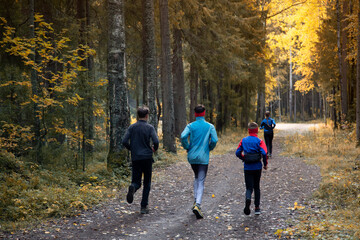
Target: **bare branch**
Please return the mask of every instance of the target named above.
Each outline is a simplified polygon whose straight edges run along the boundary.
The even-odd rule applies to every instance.
[[[299,5],[303,4],[307,2],[307,0],[306,0],[302,2],[298,2],[291,5],[283,9],[278,12],[273,14],[273,15],[268,16],[267,19],[269,19],[288,10],[291,8],[296,6]]]

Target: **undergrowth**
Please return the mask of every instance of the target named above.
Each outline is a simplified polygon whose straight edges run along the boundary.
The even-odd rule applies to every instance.
[[[2,152],[0,156],[0,223],[1,231],[13,231],[25,227],[47,218],[56,217],[72,216],[97,204],[104,198],[114,197],[114,193],[113,189],[117,187],[118,180],[106,170],[106,164],[103,162],[92,163],[85,172],[78,170],[56,167],[49,167],[45,168],[34,163],[20,160],[16,158],[10,153]]]
[[[106,158],[107,154],[105,146],[98,152],[92,154],[91,159],[87,159],[86,171],[75,170],[75,166],[74,154],[61,149],[62,155],[50,150],[45,154],[48,158],[43,160],[47,163],[41,166],[28,160],[15,157],[13,154],[6,152],[0,152],[0,231],[14,231],[31,227],[42,221],[52,218],[56,218],[73,216],[98,204],[109,199],[118,197],[118,190],[128,184],[130,180],[130,176],[124,176],[120,178],[108,172],[106,165]],[[168,153],[162,150],[162,144],[154,157],[154,172],[159,168],[163,168],[173,163],[180,161],[186,161],[187,154],[178,139],[177,144],[178,149],[177,154]],[[215,155],[223,154],[235,149],[243,134],[238,130],[232,130],[222,134],[216,148],[210,153]],[[82,168],[79,160],[78,168]]]
[[[334,130],[329,126],[322,125],[318,128],[315,128],[311,131],[303,135],[296,134],[289,137],[286,141],[286,154],[294,155],[301,159],[306,159],[308,163],[316,165],[320,167],[322,178],[319,188],[311,201],[310,206],[304,209],[301,216],[301,221],[294,227],[277,233],[284,237],[297,236],[301,238],[324,239],[360,239],[360,205],[360,149],[356,147],[356,131],[351,129],[343,130]]]

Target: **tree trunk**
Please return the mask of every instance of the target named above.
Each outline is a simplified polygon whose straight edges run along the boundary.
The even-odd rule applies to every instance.
[[[314,91],[316,90],[312,89],[311,92],[311,112],[310,110],[311,115],[311,119],[314,119],[312,118],[316,117],[317,113],[315,106],[316,106],[315,102],[316,96]]]
[[[304,121],[305,121],[305,106],[306,96],[305,94],[301,94],[300,96],[301,104],[301,111],[300,116],[301,114],[301,120]]]
[[[293,110],[294,118],[294,122],[298,121],[297,120],[297,91],[294,91],[294,112]]]
[[[33,102],[33,112],[34,130],[34,134],[35,136],[33,144],[34,148],[36,152],[36,161],[41,165],[43,161],[41,152],[42,150],[42,141],[40,133],[41,124],[40,121],[39,113],[40,109],[37,102]],[[34,14],[35,10],[34,0],[30,0],[29,5],[30,3],[30,34],[31,38],[35,38],[35,31]],[[39,92],[38,87],[38,78],[37,73],[35,69],[31,69],[31,78],[32,96],[38,96]],[[35,62],[36,60],[36,52],[34,47],[32,50],[34,54],[31,56],[31,60]]]
[[[149,123],[154,126],[157,131],[158,123],[156,104],[156,96],[157,78],[156,61],[155,38],[154,8],[153,0],[142,0],[143,20],[143,103],[148,105],[150,113],[149,114]]]
[[[327,119],[328,105],[326,99],[326,94],[324,94],[323,97],[322,101],[323,103],[323,119],[326,126],[327,123]]]
[[[207,117],[208,115],[209,121],[210,123],[214,124],[214,107],[215,101],[213,97],[212,90],[212,83],[213,82],[209,81],[207,87],[207,93],[209,101],[209,108],[207,112],[208,112]]]
[[[357,36],[357,66],[356,85],[356,130],[357,142],[357,146],[360,146],[360,31],[358,31]],[[358,29],[360,29],[360,7],[358,10]],[[359,7],[360,5],[360,0],[359,1]]]
[[[168,0],[160,0],[160,19],[161,41],[161,73],[163,96],[163,144],[166,151],[172,152],[176,152],[175,134],[174,117],[173,92],[173,83],[171,69],[170,34],[168,4]]]
[[[218,133],[222,133],[223,131],[224,124],[223,119],[223,100],[222,102],[223,96],[223,78],[220,73],[219,76],[219,84],[217,88],[217,108],[216,125],[216,129]]]
[[[195,120],[194,112],[194,108],[195,108],[197,104],[198,94],[198,73],[196,65],[192,62],[190,64],[190,102],[189,117],[189,121],[192,122]]]
[[[332,119],[334,123],[334,129],[338,128],[337,127],[337,120],[336,111],[337,113],[336,108],[336,103],[335,99],[336,93],[336,89],[337,88],[333,87],[333,95],[332,110]]]
[[[279,83],[278,85],[278,99],[279,97],[278,101],[278,105],[279,117],[278,121],[281,122],[281,87]]]
[[[266,74],[265,65],[265,61],[263,58],[263,60],[260,64],[260,71],[258,81],[258,96],[257,105],[256,118],[256,122],[260,123],[265,113],[265,82]],[[265,48],[266,42],[266,37],[267,27],[266,22],[267,18],[268,10],[265,10],[265,7],[266,1],[259,1],[256,3],[260,4],[261,12],[260,21],[263,26],[261,37],[260,42],[261,40],[261,45],[264,49]],[[264,51],[262,48],[262,52]]]
[[[347,32],[346,28],[348,24],[348,22],[346,19],[349,9],[349,4],[348,0],[343,1],[343,10],[341,15],[340,13],[340,9],[337,10],[339,14],[338,19],[338,46],[340,49],[338,50],[339,58],[340,81],[341,97],[341,121],[345,121],[348,111],[348,106],[347,85],[347,81],[348,83],[347,76],[348,64],[346,59],[347,55]],[[340,6],[336,6],[338,7],[340,8]]]
[[[90,140],[94,140],[94,134],[95,136],[94,129],[94,116],[93,112],[94,108],[94,94],[91,88],[88,93],[87,104],[88,121],[89,121],[88,125],[87,134],[86,138]],[[86,0],[86,35],[87,43],[90,48],[93,48],[92,40],[91,40],[89,32],[90,30],[90,0]],[[87,73],[88,73],[87,77],[89,82],[94,82],[94,75],[95,77],[93,65],[94,67],[94,61],[93,56],[89,56],[87,60],[87,69],[88,69]],[[86,148],[89,152],[93,152],[94,148],[95,147],[91,144],[87,144]]]
[[[319,91],[318,95],[319,101],[319,118],[322,118],[324,114],[324,106],[325,102],[324,104],[322,97],[322,95]]]
[[[249,118],[250,102],[250,97],[248,89],[244,88],[243,87],[245,94],[245,104],[243,110],[244,124],[242,126],[243,129],[247,129],[247,127],[249,122]]]
[[[258,85],[258,94],[257,107],[256,118],[256,122],[260,123],[265,113],[265,66],[262,66],[261,71],[259,78]],[[261,65],[264,65],[264,63],[261,63]]]
[[[175,135],[179,138],[186,125],[186,112],[185,91],[185,87],[184,72],[182,56],[183,55],[181,30],[174,27],[174,34],[173,63],[173,75],[174,103],[174,107],[175,129]]]
[[[85,39],[86,33],[85,27],[86,13],[86,5],[85,0],[77,0],[77,19],[79,23],[79,45],[85,45],[86,43]],[[79,107],[80,112],[79,123],[79,129],[81,129],[82,133],[81,146],[79,150],[81,149],[82,152],[81,157],[82,155],[83,171],[85,171],[85,156],[86,158],[85,149],[85,144],[86,140],[85,137],[87,133],[86,134],[85,119],[85,112],[87,108],[88,101],[81,101],[80,105],[80,109]],[[87,100],[87,96],[86,92],[87,86],[87,73],[83,72],[79,73],[79,77],[82,87],[82,91],[81,95]],[[80,64],[83,68],[87,67],[87,63],[86,59],[84,59],[84,52],[81,50],[78,51],[79,56],[83,58],[84,60],[81,61]]]
[[[110,141],[109,152],[107,160],[109,170],[114,170],[125,166],[127,155],[127,151],[123,147],[121,143],[126,130],[130,122],[130,115],[128,105],[128,92],[127,88],[125,66],[126,66],[125,55],[125,34],[124,11],[124,4],[123,0],[108,0],[108,15],[109,21],[108,60],[107,72],[109,83],[110,133]]]
[[[294,119],[292,115],[293,113],[293,107],[292,109],[293,103],[293,90],[292,67],[292,50],[290,46],[290,60],[289,77],[290,81],[289,86],[289,113],[290,119],[289,117],[290,122]]]

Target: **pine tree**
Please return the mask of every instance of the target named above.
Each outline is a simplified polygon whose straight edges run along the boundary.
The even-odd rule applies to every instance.
[[[180,137],[181,133],[186,127],[186,113],[185,90],[185,82],[184,75],[183,58],[182,37],[182,33],[180,29],[174,26],[173,31],[174,44],[173,51],[173,63],[172,67],[173,77],[174,106],[175,133],[176,137]]]
[[[168,0],[160,0],[160,18],[161,40],[161,79],[162,85],[163,107],[163,142],[164,148],[168,151],[172,152],[176,152],[175,134],[174,117],[173,92],[173,83],[171,69],[170,36],[170,32],[168,12]]]
[[[34,130],[35,136],[34,145],[36,153],[36,158],[37,162],[41,164],[42,162],[42,154],[41,156],[42,142],[40,132],[40,128],[39,107],[37,102],[33,102],[34,116],[33,115],[34,122]],[[30,27],[31,35],[30,33],[31,38],[35,38],[35,34],[34,30],[35,28],[34,15],[35,9],[34,0],[30,0]],[[37,73],[35,69],[31,69],[31,75],[32,95],[34,96],[38,96],[38,84]],[[31,59],[32,61],[36,62],[36,52],[34,47],[32,50],[33,53]]]
[[[124,6],[123,0],[108,0],[108,7],[109,31],[108,54],[108,71],[107,69],[109,84],[109,96],[110,118],[110,142],[108,158],[108,168],[117,172],[116,168],[123,168],[126,162],[127,151],[123,147],[121,141],[130,122],[130,116],[128,104],[128,93],[126,81],[125,63],[126,65],[125,56],[125,37]]]
[[[144,104],[148,105],[150,113],[149,122],[152,125],[157,129],[158,125],[157,119],[156,100],[156,88],[157,84],[156,61],[155,42],[154,9],[153,0],[142,0],[143,18],[143,29],[142,33],[143,35],[143,66],[143,91]]]

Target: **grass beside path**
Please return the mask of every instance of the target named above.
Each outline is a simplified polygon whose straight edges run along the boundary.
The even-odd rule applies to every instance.
[[[300,223],[292,228],[278,233],[283,236],[290,235],[298,236],[301,238],[326,239],[360,239],[360,233],[360,192],[360,149],[356,147],[356,134],[355,130],[337,130],[333,131],[330,126],[321,125],[318,129],[313,129],[304,135],[295,134],[287,138],[285,154],[296,156],[300,160],[305,158],[308,163],[318,165],[321,169],[322,181],[318,190],[315,194],[311,202],[311,206],[304,208]]]

